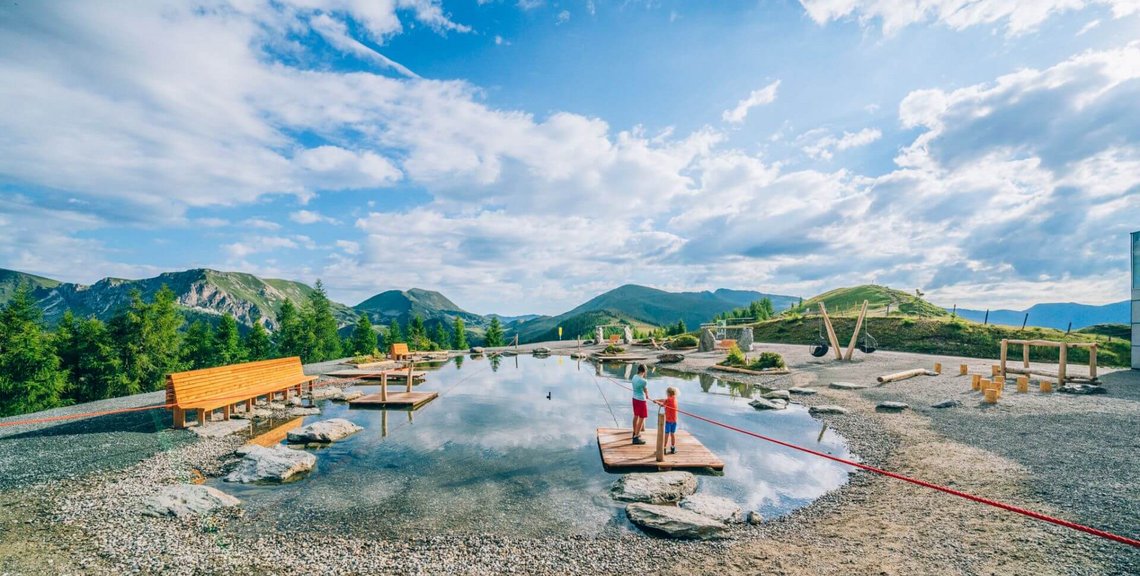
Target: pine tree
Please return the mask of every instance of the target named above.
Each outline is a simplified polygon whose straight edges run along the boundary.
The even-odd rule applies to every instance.
[[[407,328],[407,337],[410,350],[421,350],[427,348],[427,334],[423,320],[419,315],[415,315],[409,322]]]
[[[351,342],[351,353],[358,355],[368,355],[373,353],[377,347],[377,338],[367,314],[361,314],[352,333]]]
[[[438,345],[439,348],[446,350],[450,348],[451,341],[451,337],[442,319],[436,326],[434,333],[433,342]]]
[[[770,298],[766,297],[760,300],[760,310],[763,317],[758,319],[766,320],[774,316],[775,314],[774,306]]]
[[[291,301],[285,300],[282,304],[278,314],[278,329],[274,335],[274,346],[280,356],[285,357],[302,356],[305,352],[306,341],[305,328],[300,315]]]
[[[679,319],[676,330],[677,330],[677,334],[684,334],[688,332],[687,327],[683,319]]]
[[[109,398],[125,394],[126,387],[119,357],[105,325],[96,318],[79,321],[68,310],[57,327],[54,339],[61,370],[66,371],[68,383],[65,395],[68,400],[80,403]]]
[[[59,361],[49,339],[42,326],[42,313],[35,303],[28,287],[19,287],[0,314],[0,416],[33,412],[59,406],[66,383],[66,374],[59,368]]]
[[[503,346],[503,331],[498,317],[493,317],[485,333],[485,346],[492,347]]]
[[[393,318],[391,321],[385,336],[385,347],[390,348],[393,344],[405,342],[404,337],[397,319]]]
[[[221,319],[214,335],[215,366],[222,366],[241,363],[245,361],[245,354],[242,347],[237,323],[233,315],[225,314]]]
[[[183,344],[180,350],[183,364],[187,368],[193,370],[216,366],[215,339],[214,331],[210,324],[202,320],[197,320],[190,324],[183,336]]]
[[[273,344],[269,334],[265,327],[260,321],[260,315],[255,313],[252,319],[253,325],[246,334],[243,340],[243,346],[247,360],[252,361],[266,360],[274,357]]]
[[[156,390],[164,388],[166,374],[180,371],[182,367],[179,351],[181,344],[181,336],[180,331],[185,322],[185,318],[177,309],[175,293],[164,284],[146,309],[145,324],[146,336],[145,340],[151,360],[149,369],[144,375],[143,389]]]
[[[452,344],[452,348],[456,350],[466,350],[468,346],[465,333],[465,327],[463,319],[457,316],[454,323],[454,330]]]
[[[337,329],[337,323],[331,309],[331,303],[320,279],[318,279],[312,292],[304,315],[306,331],[308,340],[306,348],[307,354],[302,356],[304,362],[317,362],[339,358],[341,354],[341,342]]]

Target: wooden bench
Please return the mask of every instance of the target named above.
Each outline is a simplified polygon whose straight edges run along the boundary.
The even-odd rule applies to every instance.
[[[400,360],[410,358],[410,353],[406,343],[394,343],[390,345],[389,358],[393,360]]]
[[[724,349],[729,349],[733,346],[737,345],[737,341],[734,339],[723,339],[717,342],[717,347]]]
[[[615,334],[609,337],[609,341],[611,345],[615,345],[619,343],[621,339],[621,336]]]
[[[166,403],[173,406],[175,428],[186,428],[185,415],[188,410],[195,410],[198,424],[203,425],[210,414],[221,408],[225,420],[229,419],[236,404],[244,404],[246,411],[250,411],[256,399],[264,395],[270,402],[281,392],[287,401],[291,393],[301,394],[302,386],[318,378],[303,374],[300,357],[292,357],[246,363],[170,374],[166,381]]]

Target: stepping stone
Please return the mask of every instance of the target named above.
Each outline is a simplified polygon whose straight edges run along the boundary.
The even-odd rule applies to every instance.
[[[900,412],[909,408],[908,404],[902,402],[888,401],[878,403],[875,409],[879,411],[896,412]]]
[[[838,414],[847,414],[847,409],[836,405],[820,405],[818,406],[813,406],[809,408],[809,414],[815,415]]]
[[[744,515],[739,505],[727,498],[703,494],[693,494],[680,501],[679,506],[680,508],[692,511],[717,521],[732,524],[739,524],[745,521]]]
[[[338,418],[328,420],[315,422],[287,433],[287,442],[303,444],[311,442],[329,443],[337,441],[364,429],[346,419]]]
[[[937,409],[942,409],[956,407],[961,406],[961,402],[957,400],[951,399],[949,400],[945,400],[941,402],[932,405],[931,407]]]
[[[297,474],[311,470],[316,463],[316,456],[307,452],[294,450],[281,446],[267,448],[255,445],[245,445],[236,452],[244,457],[232,472],[225,477],[225,481],[245,483],[258,482],[284,482]]]
[[[725,524],[686,509],[670,506],[636,503],[631,503],[626,508],[627,516],[634,524],[642,528],[671,538],[709,540],[723,537],[726,530]]]
[[[762,395],[762,398],[771,400],[772,399],[790,400],[790,394],[788,390],[775,390],[770,392],[769,392]]]
[[[618,501],[658,504],[675,503],[694,493],[697,488],[697,479],[692,473],[681,471],[670,471],[653,473],[632,473],[624,475],[616,481],[611,488],[611,496]]]
[[[815,389],[809,388],[794,387],[788,389],[788,392],[792,394],[803,395],[814,395],[818,392]]]
[[[172,516],[183,518],[206,514],[216,509],[236,506],[240,505],[240,500],[215,488],[202,485],[181,484],[163,487],[158,493],[147,498],[141,505],[141,514],[156,517]]]
[[[844,390],[854,390],[865,389],[869,386],[864,385],[846,382],[833,382],[829,384],[829,388]]]
[[[748,404],[757,410],[780,410],[785,409],[788,402],[780,399],[772,399],[758,398],[753,400]]]
[[[761,514],[756,511],[750,511],[747,515],[747,523],[751,525],[758,525],[762,524],[763,520]]]

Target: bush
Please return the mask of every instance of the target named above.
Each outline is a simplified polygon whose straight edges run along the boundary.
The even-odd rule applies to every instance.
[[[606,347],[603,352],[605,354],[621,354],[625,352],[624,348],[611,344]]]
[[[727,359],[721,364],[729,366],[744,366],[746,363],[746,359],[739,347],[734,344],[729,349]]]
[[[696,337],[688,334],[682,334],[669,343],[669,348],[674,349],[696,347],[699,343]]]
[[[762,352],[760,356],[749,365],[749,368],[755,370],[762,370],[772,368],[785,368],[785,364],[784,360],[780,354],[773,352]]]

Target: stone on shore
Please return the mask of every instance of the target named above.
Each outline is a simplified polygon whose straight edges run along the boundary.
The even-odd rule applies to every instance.
[[[956,407],[961,406],[961,402],[957,400],[953,399],[948,399],[934,404],[930,407],[937,409],[942,409]]]
[[[337,441],[364,429],[346,419],[335,418],[328,420],[315,422],[287,433],[287,442],[292,443],[305,443],[314,442],[327,443]]]
[[[1100,386],[1097,386],[1085,384],[1065,384],[1057,390],[1062,393],[1086,395],[1089,394],[1106,394],[1107,390]]]
[[[345,390],[341,390],[337,393],[329,396],[329,399],[333,401],[344,402],[348,402],[364,396],[364,392],[357,390],[349,391]]]
[[[343,395],[344,393],[343,389],[333,386],[324,386],[322,387],[314,388],[310,395],[310,397],[313,401],[330,398],[334,396]]]
[[[253,445],[244,445],[238,452],[244,456],[237,467],[225,477],[225,481],[245,483],[260,482],[283,482],[300,473],[312,470],[317,460],[313,454],[280,446],[269,448]]]
[[[289,410],[288,415],[294,417],[314,415],[320,414],[321,410],[316,407],[294,407]]]
[[[155,494],[147,498],[141,505],[141,511],[143,515],[158,517],[173,516],[180,518],[185,518],[209,513],[219,508],[231,507],[240,505],[240,500],[217,489],[203,485],[177,484],[163,487]]]
[[[753,335],[753,331],[750,327],[741,329],[741,335],[737,343],[739,348],[744,352],[751,351],[754,343]]]
[[[787,406],[787,401],[779,399],[756,398],[749,402],[750,406],[757,410],[784,410]]]
[[[611,488],[611,496],[618,501],[658,504],[675,503],[694,493],[697,487],[697,479],[692,473],[680,471],[671,471],[652,473],[635,473],[625,474],[615,482]]]
[[[820,405],[818,406],[813,406],[809,408],[809,414],[816,415],[839,414],[847,414],[847,409],[836,405]]]
[[[703,494],[693,494],[680,501],[679,506],[684,509],[688,510],[717,521],[730,524],[743,523],[745,519],[741,508],[733,501],[727,498]]]
[[[532,354],[537,356],[550,355],[552,351],[547,347],[536,347],[532,352]]]
[[[471,354],[483,354],[484,352],[484,348],[482,347],[474,346],[469,349]]]
[[[799,395],[814,395],[818,392],[816,390],[811,388],[797,387],[793,387],[788,389],[788,393]]]
[[[877,404],[876,410],[890,412],[900,412],[909,408],[908,404],[902,402],[890,401],[884,401]]]
[[[706,329],[700,333],[699,345],[698,352],[713,352],[716,348],[716,342],[715,338],[710,330]]]
[[[790,392],[787,390],[773,390],[773,391],[763,394],[761,398],[770,399],[779,399],[787,401],[790,400]]]
[[[658,363],[666,364],[682,362],[685,358],[684,354],[667,353],[657,355]]]
[[[242,411],[236,411],[231,414],[231,418],[242,419],[253,419],[268,418],[272,416],[272,410],[265,408],[254,408],[248,412]]]
[[[747,515],[747,523],[751,525],[758,525],[762,524],[763,520],[761,514],[756,511],[750,511]]]
[[[842,390],[856,390],[868,388],[867,385],[858,384],[846,382],[833,382],[829,384],[830,388]]]
[[[626,508],[627,516],[634,524],[646,530],[672,538],[705,540],[722,538],[726,529],[725,524],[679,507],[637,503],[631,503]]]

